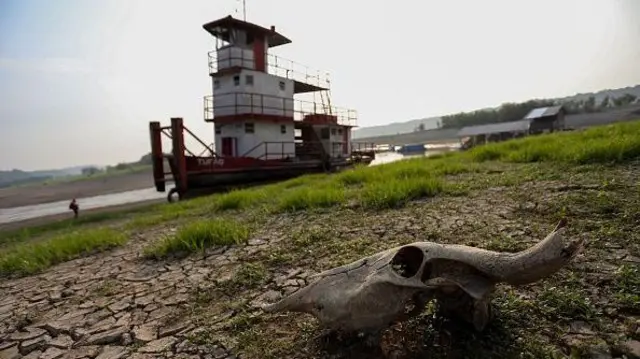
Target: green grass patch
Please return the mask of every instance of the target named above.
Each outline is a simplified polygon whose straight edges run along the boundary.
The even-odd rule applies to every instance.
[[[228,285],[236,289],[244,288],[245,289],[257,288],[265,282],[268,276],[266,269],[261,263],[245,263],[237,272],[232,280]]]
[[[281,194],[275,205],[275,210],[279,212],[296,211],[317,208],[331,207],[345,202],[347,197],[345,188],[337,185],[320,185],[294,188]]]
[[[537,299],[539,303],[539,307],[542,312],[550,318],[569,320],[589,320],[595,317],[596,312],[586,294],[580,292],[580,288],[572,288],[550,287],[542,290]]]
[[[485,243],[484,248],[488,250],[503,252],[515,253],[526,249],[527,245],[522,243],[518,238],[516,238],[504,235],[500,235],[496,236],[489,234],[487,236],[488,238]]]
[[[121,219],[125,217],[125,214],[121,212],[106,212],[104,213],[91,214],[74,219],[67,219],[56,222],[54,222],[13,230],[0,232],[0,247],[15,243],[27,241],[42,234],[60,231],[72,231],[82,226],[101,223],[112,220]]]
[[[347,186],[355,186],[373,182],[380,180],[383,176],[382,172],[380,167],[373,167],[369,168],[363,167],[358,167],[360,168],[351,169],[335,175],[334,181],[342,185]],[[382,168],[384,171],[384,166]]]
[[[0,248],[17,243],[23,243],[38,239],[44,235],[58,235],[69,234],[74,231],[85,228],[90,226],[103,225],[107,222],[111,222],[131,218],[134,220],[149,221],[151,215],[169,210],[169,207],[163,205],[153,204],[143,204],[143,205],[128,209],[113,211],[108,211],[97,213],[92,213],[82,214],[76,219],[72,218],[11,230],[0,231]]]
[[[615,283],[617,288],[623,292],[640,294],[640,267],[629,264],[625,264],[620,267],[616,273]]]
[[[640,312],[640,268],[637,266],[629,264],[624,264],[617,270],[614,282],[614,297],[621,306],[627,310],[635,312]]]
[[[56,236],[46,240],[32,243],[25,243],[8,248],[0,252],[0,274],[30,274],[46,268],[58,263],[65,261],[96,251],[101,251],[124,244],[128,238],[122,233],[106,228],[101,228],[76,231],[62,235]]]
[[[418,176],[402,179],[396,179],[390,178],[384,182],[371,183],[364,188],[360,197],[361,202],[365,208],[376,209],[396,208],[404,205],[409,201],[424,197],[431,197],[441,192],[445,186],[442,180],[431,176],[423,177]]]
[[[249,228],[242,224],[234,221],[219,219],[213,220],[201,220],[190,223],[180,228],[174,236],[169,236],[157,243],[152,244],[144,249],[145,256],[149,258],[158,258],[165,257],[173,253],[189,253],[203,250],[213,246],[239,244],[244,242],[248,239],[250,232]]]
[[[215,208],[219,210],[240,210],[245,209],[265,200],[268,196],[268,192],[260,189],[256,190],[252,189],[250,190],[236,190],[220,195],[215,202]]]
[[[513,140],[479,146],[464,154],[476,162],[497,161],[522,163],[533,162],[558,162],[576,164],[601,163],[620,163],[640,157],[640,121],[633,121],[589,128],[589,129],[572,132],[561,132],[534,136]]]

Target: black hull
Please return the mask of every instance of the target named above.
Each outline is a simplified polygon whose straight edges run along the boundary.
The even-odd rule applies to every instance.
[[[333,163],[329,166],[319,164],[309,165],[289,166],[281,168],[265,169],[246,169],[234,172],[215,172],[195,174],[189,174],[187,180],[187,190],[181,193],[175,188],[171,189],[168,195],[169,202],[173,201],[172,197],[176,192],[180,199],[192,198],[197,196],[209,194],[226,192],[231,190],[279,182],[309,174],[335,172],[350,168],[357,164],[369,164],[373,160],[363,159],[352,163],[346,162]]]

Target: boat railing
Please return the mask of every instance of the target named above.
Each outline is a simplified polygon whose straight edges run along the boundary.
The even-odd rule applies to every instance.
[[[362,153],[375,152],[376,148],[376,144],[375,143],[363,142],[351,142],[351,152],[354,153]]]
[[[228,93],[204,97],[204,120],[210,122],[217,118],[232,116],[262,115],[267,116],[290,118],[296,121],[354,126],[357,124],[357,110],[330,106],[321,102],[305,101],[289,98],[253,93]]]
[[[277,76],[326,89],[330,89],[330,78],[329,73],[314,69],[291,60],[273,54],[265,53],[265,69],[269,74]],[[208,52],[208,65],[210,74],[214,74],[222,70],[232,68],[242,68],[252,70],[258,70],[255,64],[254,53],[252,49],[244,49],[231,46]]]
[[[321,158],[322,150],[322,143],[309,141],[302,143],[296,143],[292,141],[267,141],[257,144],[239,157],[252,157],[256,159],[269,160],[279,159],[280,160],[292,159],[301,156],[311,156]]]

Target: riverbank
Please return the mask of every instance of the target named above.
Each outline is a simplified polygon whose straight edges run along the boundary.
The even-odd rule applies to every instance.
[[[118,217],[122,214],[148,207],[154,205],[166,202],[166,197],[156,199],[146,200],[116,205],[109,205],[96,208],[85,209],[81,209],[81,217],[79,221],[83,224],[92,222],[97,223],[101,222],[101,219],[107,220],[111,218]],[[0,223],[0,233],[10,231],[14,231],[22,229],[37,228],[46,228],[47,226],[58,227],[72,225],[73,222],[79,222],[73,218],[73,212],[69,210],[62,213],[40,216],[32,218],[4,223]]]
[[[101,191],[99,195],[91,197],[75,197],[80,205],[82,222],[86,220],[86,215],[113,211],[114,207],[122,209],[138,207],[137,202],[154,203],[166,198],[166,193],[157,192],[154,187],[115,192],[108,186],[99,186],[96,190]],[[55,202],[49,202],[10,208],[0,208],[0,231],[4,229],[14,229],[36,225],[40,227],[44,223],[69,217],[71,212],[68,208],[68,199]],[[382,153],[378,155],[371,165],[372,166],[417,156],[429,156],[455,149],[446,148],[432,148],[424,153],[406,156],[396,153]],[[58,193],[55,187],[46,186],[50,193]],[[95,178],[85,178],[84,181],[93,181],[88,185],[97,183]],[[128,185],[135,185],[136,181],[129,181]],[[168,182],[166,187],[171,188],[172,183]],[[21,193],[29,193],[27,190]],[[90,215],[90,219],[94,217]]]
[[[149,188],[153,186],[153,176],[150,167],[139,171],[121,174],[106,175],[98,176],[95,178],[87,178],[65,181],[36,184],[31,184],[28,186],[20,186],[4,188],[0,188],[0,208],[9,208],[61,201],[71,201],[72,198],[82,198],[141,189]]]
[[[11,352],[94,357],[130,353],[138,356],[228,357],[239,354],[244,358],[411,358],[416,357],[533,358],[570,356],[612,358],[630,354],[640,342],[640,232],[638,212],[640,205],[640,122],[524,139],[431,158],[419,158],[331,175],[308,176],[277,184],[145,208],[99,222],[0,235],[0,269],[5,276],[0,285],[0,354]],[[258,307],[306,285],[308,276],[393,246],[422,240],[469,245],[508,253],[524,249],[542,239],[561,218],[568,218],[567,236],[587,239],[587,249],[565,268],[541,282],[521,287],[499,285],[493,300],[496,317],[482,335],[455,321],[435,316],[431,307],[417,318],[384,331],[380,348],[368,348],[356,339],[326,337],[314,318],[300,314],[265,314]]]

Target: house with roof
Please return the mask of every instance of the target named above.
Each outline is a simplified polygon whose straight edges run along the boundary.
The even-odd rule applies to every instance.
[[[547,132],[552,132],[564,129],[565,125],[565,121],[566,111],[562,105],[558,105],[556,106],[537,108],[530,111],[523,119],[530,122],[529,134],[535,134]]]
[[[464,127],[458,131],[457,137],[461,139],[463,143],[463,149],[490,142],[497,142],[529,135],[563,130],[565,126],[565,119],[566,111],[561,104],[556,106],[544,107],[532,109],[522,120],[508,122],[484,124]]]

